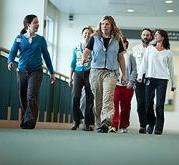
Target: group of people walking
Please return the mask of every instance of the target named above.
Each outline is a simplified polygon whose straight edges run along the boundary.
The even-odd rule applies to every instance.
[[[127,129],[130,124],[130,119],[131,101],[135,90],[137,104],[137,109],[140,126],[139,133],[147,133],[152,134],[154,129],[154,134],[162,134],[164,123],[164,105],[168,80],[171,79],[173,92],[176,88],[174,77],[174,69],[168,36],[166,31],[159,29],[154,32],[147,28],[142,30],[141,37],[141,44],[134,47],[131,54],[128,50],[129,41],[123,35],[112,16],[103,16],[95,31],[89,26],[85,26],[82,30],[82,40],[74,49],[71,63],[70,80],[69,84],[72,86],[72,107],[74,124],[71,130],[77,130],[81,124],[81,120],[84,119],[84,126],[83,130],[88,131],[92,131],[96,128],[97,132],[101,133],[116,132],[119,128],[123,133],[127,133]],[[21,128],[27,129],[31,129],[35,128],[38,112],[38,96],[43,74],[42,73],[42,54],[51,75],[52,81],[55,81],[55,75],[47,48],[45,38],[36,34],[39,26],[37,15],[27,15],[24,20],[24,28],[16,38],[10,52],[8,60],[8,69],[11,70],[14,65],[14,60],[19,50],[18,77],[18,81],[20,100],[22,111],[22,117]],[[82,98],[82,91],[84,91],[85,109],[83,114],[81,110]],[[156,109],[154,112],[154,98],[156,94]],[[152,46],[150,43],[153,39],[153,35],[155,43]]]
[[[141,33],[141,43],[133,48],[131,53],[127,50],[129,43],[125,37],[124,37],[111,16],[104,16],[99,23],[97,30],[89,35],[88,43],[86,42],[82,50],[78,53],[78,47],[74,51],[77,53],[73,53],[73,59],[71,67],[74,73],[73,94],[73,111],[75,123],[71,130],[76,130],[79,126],[83,117],[80,107],[81,90],[85,84],[85,78],[87,79],[94,98],[94,110],[92,106],[88,108],[89,102],[91,106],[93,103],[86,101],[85,115],[90,113],[95,122],[96,123],[92,123],[89,130],[86,120],[84,120],[86,125],[84,129],[88,131],[94,128],[93,124],[95,125],[97,132],[106,133],[111,132],[116,133],[119,128],[122,133],[127,133],[130,122],[131,101],[135,90],[137,105],[137,110],[140,126],[139,133],[144,134],[150,134],[154,133],[159,135],[163,133],[164,119],[164,108],[167,85],[169,78],[172,82],[172,91],[176,90],[176,86],[174,78],[174,70],[172,53],[170,50],[170,46],[167,32],[161,29],[154,31],[148,28],[144,28]],[[84,69],[79,71],[84,80],[80,81],[75,78],[75,74],[79,74],[78,68],[79,64],[83,69],[88,64],[88,71],[91,70],[86,78]],[[76,91],[76,84],[81,84],[80,90]],[[154,98],[156,98],[156,107],[154,111]],[[70,83],[73,78],[72,73],[70,76]],[[86,99],[89,99],[86,89]],[[76,113],[80,114],[77,119]],[[74,56],[76,61],[74,63]],[[152,44],[149,42],[153,41]]]

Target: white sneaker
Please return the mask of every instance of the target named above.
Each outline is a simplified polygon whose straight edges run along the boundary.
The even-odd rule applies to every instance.
[[[117,131],[118,130],[114,127],[111,127],[108,132],[111,133],[116,133]]]
[[[123,133],[128,133],[128,132],[127,128],[122,128],[120,132]]]

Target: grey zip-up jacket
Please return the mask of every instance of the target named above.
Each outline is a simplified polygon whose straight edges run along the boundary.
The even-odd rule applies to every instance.
[[[133,53],[129,53],[128,51],[124,54],[126,69],[126,78],[127,82],[129,82],[134,86],[137,76],[137,69],[135,57],[131,54]],[[119,76],[117,83],[117,85],[121,85],[121,76]],[[122,75],[121,73],[120,75]]]

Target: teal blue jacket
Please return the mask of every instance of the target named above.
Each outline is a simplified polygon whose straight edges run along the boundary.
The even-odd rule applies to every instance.
[[[43,36],[37,35],[36,36],[32,38],[32,43],[29,43],[28,38],[22,34],[17,36],[10,51],[10,53],[8,59],[8,63],[13,62],[19,50],[19,58],[18,69],[21,71],[31,71],[36,70],[42,67],[43,64],[42,59],[42,55],[44,59],[48,69],[51,74],[54,72],[52,64],[49,53],[47,48],[47,44],[45,39]]]

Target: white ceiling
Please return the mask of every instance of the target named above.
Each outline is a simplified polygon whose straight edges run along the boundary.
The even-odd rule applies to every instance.
[[[166,5],[165,0],[50,0],[61,12],[75,14],[86,14],[107,15],[111,15],[132,16],[149,16],[156,17],[165,16],[170,16],[174,17],[179,16],[179,0],[173,0],[173,4],[167,4]],[[171,9],[175,11],[172,13],[167,13],[166,10],[169,10],[167,9]],[[133,9],[136,11],[132,13],[127,12],[128,9]]]

